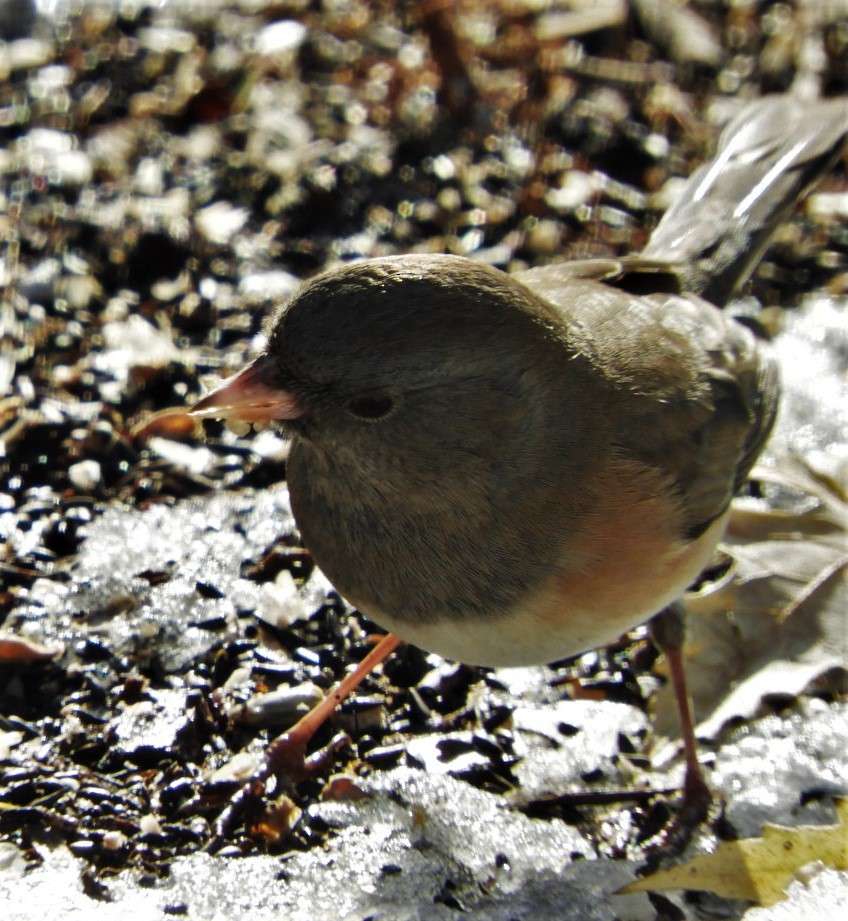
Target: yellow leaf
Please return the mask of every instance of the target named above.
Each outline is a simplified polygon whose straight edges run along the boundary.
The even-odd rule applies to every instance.
[[[833,826],[800,826],[792,828],[766,825],[762,837],[723,843],[711,854],[699,856],[687,863],[654,873],[623,888],[620,893],[682,889],[708,891],[725,898],[745,899],[769,906],[782,899],[785,888],[803,866],[816,861],[838,870],[848,870],[848,800],[841,800],[836,803],[840,824]]]

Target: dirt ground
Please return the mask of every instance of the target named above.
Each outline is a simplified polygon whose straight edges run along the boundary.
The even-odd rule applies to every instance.
[[[662,664],[643,629],[578,660],[518,671],[472,669],[405,647],[348,702],[315,745],[348,734],[314,779],[276,786],[222,830],[215,823],[266,743],[364,655],[376,629],[335,594],[299,542],[285,487],[286,442],[272,431],[240,433],[191,421],[179,410],[258,347],[267,313],[308,276],[348,260],[402,252],[450,252],[510,270],[571,258],[618,255],[640,249],[673,194],[674,184],[708,157],[722,125],[748,100],[774,91],[843,96],[848,90],[848,3],[670,0],[387,2],[383,0],[175,0],[84,3],[0,3],[0,542],[0,903],[7,918],[87,917],[290,918],[670,919],[718,917],[773,921],[780,913],[700,891],[614,896],[647,865],[643,845],[671,816],[681,765],[660,755],[668,727]],[[796,581],[808,587],[826,570],[826,599],[769,582],[776,594],[736,601],[759,611],[815,597],[814,622],[801,645],[752,656],[727,675],[696,661],[696,701],[712,783],[726,800],[690,848],[711,851],[720,840],[759,835],[765,822],[833,824],[848,735],[840,682],[848,665],[844,576],[848,250],[848,181],[843,160],[781,230],[737,310],[776,337],[787,380],[787,406],[766,464],[790,495],[753,490],[738,510],[737,548],[756,530],[761,549],[790,518],[808,550]],[[842,917],[848,886],[842,868],[826,869],[791,895],[792,917]],[[779,576],[790,551],[766,557]],[[718,650],[716,627],[695,634]],[[785,473],[789,452],[809,466]]]

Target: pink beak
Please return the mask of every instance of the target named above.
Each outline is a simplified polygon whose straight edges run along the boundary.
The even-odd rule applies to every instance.
[[[232,419],[248,422],[266,422],[272,420],[294,420],[305,414],[295,395],[281,387],[278,373],[272,356],[265,355],[258,358],[236,375],[199,400],[189,411],[190,415],[203,418]]]

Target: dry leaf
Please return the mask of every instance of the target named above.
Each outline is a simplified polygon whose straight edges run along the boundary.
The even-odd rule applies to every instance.
[[[762,837],[723,843],[713,853],[696,857],[687,863],[659,871],[620,890],[622,894],[680,889],[708,891],[725,898],[743,899],[769,906],[784,898],[784,890],[803,867],[816,861],[838,870],[848,869],[848,800],[841,800],[836,804],[840,823],[835,826],[799,826],[794,828],[766,825]]]
[[[292,799],[283,793],[270,804],[258,822],[252,826],[251,833],[257,837],[261,837],[271,843],[278,843],[289,838],[302,815],[302,811]]]
[[[130,430],[131,437],[140,441],[144,442],[155,436],[173,439],[186,439],[192,436],[196,436],[201,428],[199,421],[195,418],[190,416],[187,408],[178,407],[165,409],[146,415],[132,426]]]
[[[61,650],[48,648],[31,640],[5,632],[0,632],[0,662],[18,664],[47,661],[57,658],[61,654]]]
[[[735,502],[724,550],[732,561],[731,569],[720,582],[686,598],[687,619],[686,668],[700,737],[714,738],[728,721],[755,716],[765,696],[799,694],[817,679],[834,678],[837,692],[844,686],[848,665],[848,538],[848,505],[840,480],[816,472],[806,461],[785,457],[774,467],[754,474],[789,497],[779,508],[768,502]],[[670,690],[667,686],[655,698],[657,734],[676,737],[677,729]]]

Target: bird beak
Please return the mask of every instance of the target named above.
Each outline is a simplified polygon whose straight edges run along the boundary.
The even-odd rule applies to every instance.
[[[274,420],[294,420],[304,415],[304,411],[294,394],[283,388],[274,360],[269,354],[257,359],[236,375],[198,401],[188,412],[192,416],[225,420],[237,420],[250,423]]]

